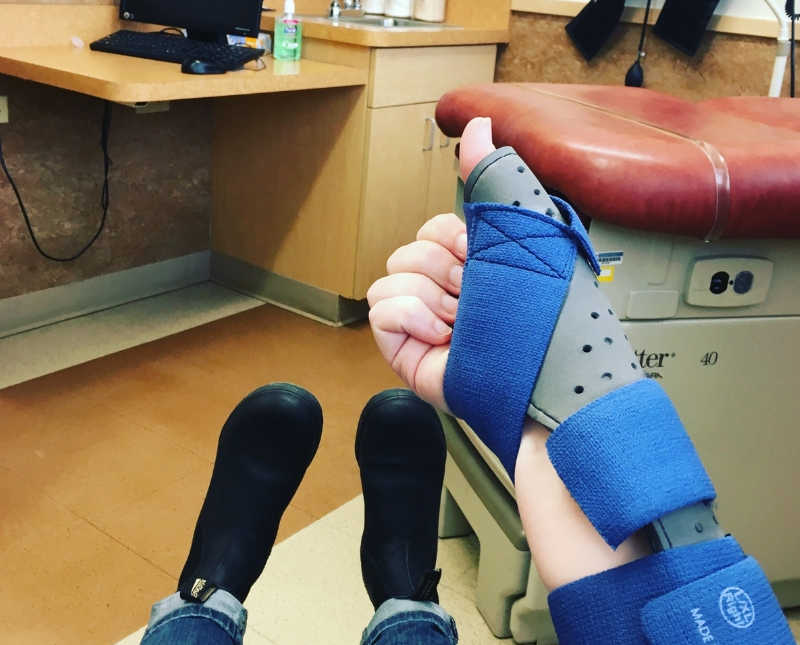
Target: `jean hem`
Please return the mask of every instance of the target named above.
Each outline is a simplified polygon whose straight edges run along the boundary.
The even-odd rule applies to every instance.
[[[386,631],[397,628],[403,624],[426,623],[433,625],[448,640],[451,645],[458,643],[458,635],[454,619],[438,604],[431,602],[425,602],[400,599],[389,599],[380,606],[362,635],[362,645],[370,645],[376,642]]]
[[[204,604],[189,602],[181,598],[177,592],[153,605],[149,622],[145,631],[142,642],[146,642],[147,638],[160,630],[165,625],[181,618],[202,618],[213,622],[225,631],[235,642],[241,642],[246,628],[247,618],[247,611],[236,598],[224,590],[217,590]]]

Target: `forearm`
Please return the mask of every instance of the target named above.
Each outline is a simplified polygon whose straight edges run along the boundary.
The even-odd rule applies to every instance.
[[[516,464],[515,481],[518,507],[533,559],[543,583],[550,590],[581,578],[624,564],[652,553],[646,539],[637,533],[626,540],[615,550],[608,545],[595,529],[569,493],[550,462],[545,443],[551,432],[541,425],[528,419],[524,430]]]

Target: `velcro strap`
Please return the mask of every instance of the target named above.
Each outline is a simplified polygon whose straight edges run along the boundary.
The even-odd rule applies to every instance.
[[[465,264],[459,305],[444,382],[445,399],[452,412],[466,421],[497,456],[513,480],[522,427],[530,398],[563,304],[574,268],[576,248],[580,248],[589,263],[600,272],[584,228],[577,216],[567,204],[558,200],[558,204],[568,226],[544,214],[499,204],[477,203],[463,205],[468,227],[468,256]]]
[[[794,645],[794,640],[767,580],[756,562],[745,556],[734,539],[728,538],[668,550],[569,584],[554,590],[548,598],[552,618],[560,643],[567,645],[596,645],[601,642],[619,645],[663,645],[712,643],[722,645]]]
[[[555,203],[561,215],[568,224],[567,226],[558,223],[574,241],[580,250],[583,257],[597,276],[601,273],[601,267],[599,261],[590,241],[588,234],[577,213],[569,203],[555,196],[550,195],[550,199]]]
[[[592,402],[565,420],[548,438],[547,447],[551,462],[573,497],[598,531],[609,544],[615,547],[637,530],[672,511],[700,502],[714,499],[716,494],[712,483],[668,396],[654,380],[643,379],[612,392]]]
[[[652,644],[668,643],[672,645],[696,645],[702,643],[761,644],[794,645],[794,640],[766,577],[756,561],[750,557],[744,560],[647,603],[641,613],[642,628]]]

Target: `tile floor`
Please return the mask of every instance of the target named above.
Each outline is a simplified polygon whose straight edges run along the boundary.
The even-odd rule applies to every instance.
[[[325,412],[325,428],[318,454],[284,518],[278,539],[282,539],[357,496],[361,490],[353,454],[354,425],[365,402],[377,391],[400,384],[374,348],[367,324],[334,329],[271,306],[262,307],[0,390],[0,592],[0,629],[6,642],[27,645],[115,642],[145,622],[152,601],[173,591],[209,479],[219,430],[227,415],[244,394],[269,381],[284,380],[303,385],[318,395]]]
[[[211,282],[205,282],[64,321],[57,324],[46,325],[26,332],[0,338],[0,389],[128,348],[133,347],[262,305],[262,301],[235,292]]]
[[[251,597],[252,645],[316,642],[318,622],[305,619],[335,593],[348,600],[346,613],[328,607],[327,619],[341,623],[325,643],[354,643],[369,611],[358,577],[355,546],[360,528],[359,483],[353,453],[354,425],[363,404],[374,392],[400,384],[376,352],[365,323],[336,330],[279,309],[243,301],[227,301],[212,287],[205,287],[213,313],[197,304],[198,291],[188,291],[192,322],[182,321],[179,294],[106,314],[107,325],[96,315],[70,323],[64,338],[53,327],[0,341],[0,384],[54,370],[58,371],[0,390],[0,630],[4,641],[18,645],[108,644],[135,632],[145,623],[151,602],[173,591],[209,479],[218,431],[228,413],[244,394],[268,381],[289,380],[316,392],[325,410],[325,428],[319,452],[282,523],[275,554]],[[494,643],[471,604],[477,549],[474,538],[443,542],[442,553],[455,575],[442,593],[462,625],[462,644]],[[305,602],[308,576],[292,576],[296,570],[321,571],[331,564],[328,550],[311,546],[331,543],[346,545],[337,566],[347,572],[325,576]],[[795,634],[800,636],[800,613],[790,613]],[[65,369],[59,368],[110,352],[115,353]],[[119,338],[137,346],[118,351]],[[242,312],[214,322],[207,321],[234,311]],[[173,335],[149,343],[145,340],[168,333]]]
[[[363,498],[358,497],[291,536],[276,546],[261,577],[254,586],[245,603],[248,613],[248,626],[243,645],[302,645],[316,643],[355,645],[363,629],[372,616],[373,610],[361,583],[359,545],[363,514]],[[476,584],[478,543],[474,536],[440,541],[438,563],[444,573],[439,587],[440,601],[457,622],[461,645],[486,645],[511,642],[493,638],[474,604],[474,589]],[[143,632],[142,627],[117,645],[138,645]],[[313,620],[307,617],[313,611]]]

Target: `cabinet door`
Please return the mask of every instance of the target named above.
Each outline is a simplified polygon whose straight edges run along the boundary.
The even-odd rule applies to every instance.
[[[386,273],[385,264],[388,257],[396,248],[414,240],[418,229],[427,218],[427,194],[430,181],[431,157],[436,141],[435,123],[433,119],[433,104],[428,103],[368,110],[368,138],[365,179],[360,222],[355,282],[355,297],[363,297],[372,282]]]
[[[368,106],[373,108],[438,101],[443,94],[458,87],[493,82],[497,45],[481,45],[385,48],[373,49],[368,95]]]
[[[458,170],[458,161],[455,157],[455,149],[458,139],[452,139],[448,137],[437,128],[431,153],[431,166],[426,213],[427,218],[443,213],[454,212],[455,207]]]

